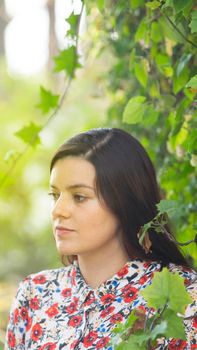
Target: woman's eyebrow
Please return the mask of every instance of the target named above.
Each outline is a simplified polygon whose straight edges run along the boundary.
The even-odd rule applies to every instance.
[[[86,188],[90,189],[94,191],[94,188],[88,185],[81,183],[77,183],[79,184],[74,184],[66,187],[66,189],[70,189],[81,188]],[[50,183],[50,187],[57,190],[58,189],[55,185],[51,184]]]

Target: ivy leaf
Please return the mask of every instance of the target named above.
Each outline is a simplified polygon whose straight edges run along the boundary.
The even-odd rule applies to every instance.
[[[40,139],[38,135],[41,129],[41,126],[39,126],[31,122],[29,125],[24,127],[15,133],[15,135],[25,142],[26,144],[30,144],[33,146],[35,146],[41,143]]]
[[[197,10],[196,10],[192,12],[191,17],[191,21],[189,25],[189,26],[191,29],[191,33],[197,32]]]
[[[170,216],[171,215],[175,213],[173,212],[176,212],[179,206],[178,202],[173,200],[162,200],[157,204],[156,205],[159,210],[160,214],[164,214],[165,213]]]
[[[59,95],[53,95],[50,91],[45,89],[44,87],[40,86],[40,103],[36,106],[42,110],[43,114],[48,113],[50,109],[54,109],[58,105]]]
[[[160,272],[155,272],[152,284],[144,289],[141,293],[147,302],[148,306],[158,309],[163,308],[167,304],[169,308],[175,312],[180,312],[178,313],[184,314],[185,308],[192,300],[185,288],[184,283],[184,279],[177,273],[171,273],[166,267]]]
[[[127,104],[124,110],[123,115],[123,122],[127,123],[132,124],[140,123],[142,121],[145,110],[146,110],[146,105],[142,102],[145,102],[146,98],[147,97],[141,96],[136,96],[132,98],[131,98]]]
[[[164,335],[168,338],[178,338],[184,340],[186,340],[185,330],[182,318],[178,316],[177,315],[175,312],[169,309],[166,309],[163,314],[162,317],[167,323],[167,327],[164,333]]]
[[[186,87],[191,87],[189,88],[197,89],[197,75],[196,75],[192,77],[186,85]]]
[[[76,48],[73,46],[71,46],[71,47],[62,51],[61,50],[59,55],[54,57],[55,65],[54,71],[56,72],[65,71],[69,76],[73,76],[75,68],[80,67],[80,66],[77,62],[77,57]]]
[[[66,35],[71,35],[73,38],[77,33],[77,28],[79,15],[75,15],[73,12],[66,21],[70,25],[70,29],[67,31]]]

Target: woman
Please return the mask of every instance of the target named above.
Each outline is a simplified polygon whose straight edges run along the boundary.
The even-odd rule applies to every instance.
[[[139,244],[138,235],[141,226],[153,219],[157,213],[156,204],[161,200],[153,166],[146,152],[140,143],[128,133],[118,128],[99,128],[80,133],[63,144],[57,151],[51,161],[50,194],[53,200],[52,213],[53,231],[58,251],[63,258],[67,258],[70,264],[62,268],[44,271],[28,276],[20,285],[12,307],[7,333],[7,341],[5,349],[37,349],[41,350],[68,349],[113,349],[109,344],[112,330],[118,322],[124,323],[131,311],[139,306],[146,311],[146,302],[139,294],[140,289],[151,283],[155,271],[161,271],[163,265],[178,271],[184,277],[191,281],[195,273],[187,267],[187,263],[175,244],[164,234],[158,234],[153,229],[149,230],[149,246],[144,248]],[[174,349],[190,349],[195,343],[192,319],[187,322],[186,329],[188,338],[187,342],[173,341],[175,345]],[[165,340],[162,345],[158,345],[158,349],[171,349],[170,340]],[[194,305],[190,304],[190,314],[194,313]]]

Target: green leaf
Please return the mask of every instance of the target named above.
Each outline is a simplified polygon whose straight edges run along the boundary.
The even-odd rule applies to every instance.
[[[38,135],[41,129],[42,129],[41,127],[37,125],[32,122],[29,125],[22,128],[14,134],[22,140],[27,144],[32,144],[30,145],[35,146],[41,143]]]
[[[40,86],[40,103],[36,106],[42,110],[43,114],[48,113],[50,109],[54,109],[58,105],[59,95],[53,95],[50,91],[45,89],[44,87]]]
[[[147,302],[148,306],[158,309],[161,309],[167,304],[169,308],[175,312],[180,312],[178,313],[184,314],[185,308],[192,300],[185,288],[184,283],[184,279],[177,273],[171,273],[166,267],[160,272],[156,272],[154,275],[153,281],[151,285],[147,287],[141,292],[140,292]]]
[[[173,0],[173,4],[175,9],[176,14],[183,10],[183,9],[189,5],[187,4],[191,2],[191,0],[190,0]]]
[[[177,210],[179,205],[177,201],[171,200],[162,200],[156,205],[159,210],[160,214],[164,214],[165,213],[170,216],[171,215]]]
[[[196,75],[192,77],[186,85],[186,87],[191,87],[189,88],[197,89],[197,75]]]
[[[139,331],[134,334],[132,334],[129,338],[127,342],[127,349],[130,350],[146,350],[147,348],[147,342],[150,337],[150,335],[143,332],[144,331]],[[126,349],[125,347],[124,350]]]
[[[146,98],[147,97],[141,96],[136,96],[132,98],[131,98],[127,104],[124,110],[123,115],[123,122],[127,123],[132,124],[140,123],[142,121],[144,113],[146,109],[146,107],[143,103],[145,102]]]
[[[151,31],[150,35],[152,40],[153,40],[153,42],[157,43],[161,41],[163,38],[161,27],[158,22],[154,21],[153,23],[152,21],[151,27]]]
[[[154,79],[151,83],[149,91],[151,97],[156,98],[160,97],[160,87],[157,80],[154,81]]]
[[[148,36],[147,38],[148,32],[148,26],[146,20],[146,18],[144,18],[140,23],[138,28],[135,34],[135,42],[139,42],[140,40],[144,40],[146,44],[147,42],[148,44]]]
[[[182,13],[187,20],[190,15],[190,12],[193,6],[193,0],[190,0],[187,5],[183,10]]]
[[[161,3],[159,1],[155,0],[151,1],[150,1],[146,3],[146,7],[151,8],[149,9],[154,10],[158,8],[159,6],[160,8]]]
[[[135,322],[137,319],[138,318],[135,314],[135,310],[132,310],[132,311],[128,317],[126,322],[125,327],[129,328],[127,327],[132,327]]]
[[[163,314],[162,317],[167,323],[167,327],[164,333],[164,335],[168,338],[178,338],[184,340],[186,340],[185,330],[182,318],[178,316],[177,315],[175,312],[169,309],[166,309]]]
[[[192,56],[192,54],[191,53],[187,54],[185,54],[187,53],[183,54],[181,58],[179,59],[178,64],[176,70],[176,75],[179,76],[188,63]]]
[[[75,15],[73,12],[69,17],[70,18],[66,19],[66,22],[68,22],[70,26],[70,28],[67,32],[66,35],[72,35],[70,36],[75,37],[77,34],[77,27],[78,23],[79,15]]]
[[[142,86],[145,87],[147,86],[148,76],[148,61],[145,59],[141,59],[139,63],[137,61],[134,66],[135,74],[136,77]]]
[[[143,124],[146,128],[146,126],[150,126],[155,124],[158,118],[159,114],[159,113],[152,104],[146,104],[147,107],[145,112],[143,116]]]
[[[56,72],[65,71],[69,76],[73,76],[75,68],[81,66],[77,63],[77,59],[76,48],[73,46],[71,46],[71,47],[62,51],[61,50],[59,55],[54,57],[55,65],[54,71]]]
[[[176,94],[184,87],[188,80],[190,72],[189,68],[186,65],[184,68],[178,76],[175,74],[174,73],[173,82],[173,92]]]
[[[150,336],[152,340],[154,340],[159,336],[160,336],[164,335],[167,329],[167,324],[166,320],[162,320],[164,321],[161,321],[161,323],[156,325],[151,332]]]

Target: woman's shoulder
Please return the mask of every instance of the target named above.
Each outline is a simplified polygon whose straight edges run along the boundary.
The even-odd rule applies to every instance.
[[[52,289],[56,287],[60,287],[61,288],[63,283],[69,285],[70,278],[73,266],[74,265],[70,265],[68,266],[52,269],[44,270],[34,273],[28,275],[23,279],[19,282],[18,292],[20,293],[21,292],[26,291],[26,295],[31,294],[35,291],[40,291],[45,290],[48,288]]]
[[[193,269],[192,268],[180,265],[177,265],[173,263],[170,263],[168,267],[169,271],[173,273],[178,273],[184,280],[185,286],[190,285],[196,282],[197,278],[197,272]]]

